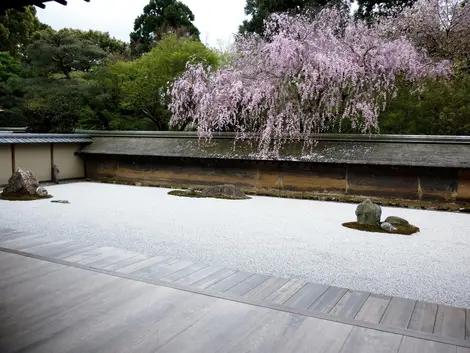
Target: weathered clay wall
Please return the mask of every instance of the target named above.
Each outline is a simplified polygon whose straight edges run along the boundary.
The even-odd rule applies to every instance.
[[[237,185],[247,190],[276,190],[386,197],[428,201],[470,201],[470,171],[449,168],[400,167],[364,165],[326,164],[295,162],[283,162],[177,158],[166,158],[135,156],[85,155],[87,177],[96,180],[111,180],[152,185],[201,187],[206,185],[228,183]]]

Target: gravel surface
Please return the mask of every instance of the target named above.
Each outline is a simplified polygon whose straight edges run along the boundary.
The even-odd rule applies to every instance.
[[[304,279],[314,282],[470,308],[470,215],[463,214],[391,208],[383,208],[382,218],[392,215],[403,217],[422,229],[415,237],[362,232],[341,227],[342,222],[355,220],[355,205],[327,202],[260,197],[240,201],[184,198],[167,195],[168,189],[113,185],[83,182],[46,187],[56,199],[69,200],[72,204],[55,204],[47,200],[27,202],[10,202],[0,200],[0,226],[64,238],[80,240],[157,255],[165,255],[197,262],[283,277]]]

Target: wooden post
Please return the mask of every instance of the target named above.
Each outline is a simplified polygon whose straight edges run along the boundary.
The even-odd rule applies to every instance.
[[[15,145],[13,144],[11,144],[11,157],[12,171],[12,175],[15,172],[16,168],[15,150]]]
[[[51,181],[55,182],[54,177],[55,174],[54,169],[54,145],[52,142],[50,145],[50,159]]]

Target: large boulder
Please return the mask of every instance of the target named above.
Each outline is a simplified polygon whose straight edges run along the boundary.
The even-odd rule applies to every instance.
[[[356,210],[357,222],[362,225],[379,225],[381,217],[382,212],[381,207],[373,203],[370,199],[367,199],[358,206]]]
[[[247,197],[244,192],[234,185],[233,185],[227,184],[229,185],[222,185],[212,186],[207,188],[201,192],[202,195],[212,197],[225,197],[235,199],[246,199]]]
[[[17,168],[10,178],[8,182],[8,186],[4,188],[3,193],[5,195],[34,195],[38,194],[38,189],[42,195],[45,191],[45,188],[40,188],[38,179],[36,177],[32,172],[28,171],[24,171],[20,168]]]
[[[385,222],[389,223],[393,225],[401,225],[406,226],[410,225],[408,221],[405,219],[395,216],[390,216],[385,219]]]

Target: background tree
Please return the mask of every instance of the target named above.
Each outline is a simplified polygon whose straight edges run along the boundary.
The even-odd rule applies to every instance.
[[[196,123],[200,137],[211,137],[213,132],[229,129],[238,133],[238,138],[244,138],[254,133],[261,151],[277,153],[285,140],[300,140],[306,137],[304,147],[309,147],[312,142],[308,137],[309,133],[325,131],[327,126],[348,119],[356,130],[362,132],[375,131],[378,127],[378,117],[396,91],[399,79],[415,83],[423,78],[448,75],[451,69],[447,62],[435,64],[404,37],[391,40],[383,35],[378,25],[369,27],[366,23],[348,18],[347,13],[333,9],[324,9],[314,18],[281,14],[271,16],[266,25],[265,36],[270,37],[270,41],[254,36],[246,36],[239,39],[232,63],[227,67],[222,68],[213,73],[198,65],[192,65],[173,86],[171,109],[173,126],[187,121]]]
[[[19,60],[13,57],[7,52],[0,52],[0,126],[26,126],[27,121],[24,115],[23,107],[23,92],[20,78],[22,74],[22,69]]]
[[[388,36],[397,37],[405,34],[413,41],[415,45],[424,49],[432,56],[436,58],[445,58],[459,63],[463,60],[467,60],[470,53],[470,2],[463,0],[417,0],[413,6],[402,11],[396,16],[388,18],[382,20],[384,27],[389,30]]]
[[[157,42],[162,39],[165,34],[170,32],[178,34],[182,36],[189,36],[198,39],[200,33],[193,23],[195,18],[189,7],[177,0],[150,0],[149,4],[145,6],[141,15],[136,18],[134,25],[134,30],[130,35],[132,51],[134,55],[139,55],[150,51],[152,47]]]
[[[106,57],[106,53],[96,45],[90,41],[81,38],[75,34],[68,30],[53,31],[45,30],[38,33],[38,39],[28,46],[26,54],[28,62],[34,69],[45,75],[55,73],[62,73],[66,79],[71,79],[71,73],[74,71],[87,71],[94,66],[100,63]]]
[[[139,116],[147,122],[147,129],[158,130],[168,130],[168,125],[171,115],[168,109],[169,98],[166,93],[173,81],[185,71],[188,62],[200,63],[207,67],[217,65],[218,61],[217,54],[204,46],[201,42],[188,38],[179,38],[175,35],[167,35],[146,55],[127,65],[120,64],[121,68],[126,70],[127,79],[123,82],[122,90],[124,94],[121,106],[127,111],[133,111],[135,116]]]
[[[357,0],[357,9],[355,13],[356,18],[372,22],[384,16],[389,16],[404,9],[413,5],[416,0]]]
[[[14,57],[19,57],[26,46],[31,42],[33,34],[40,29],[41,24],[40,23],[36,16],[36,9],[32,6],[25,7],[23,12],[18,10],[7,10],[4,14],[0,13],[0,52],[9,52]]]
[[[100,48],[104,52],[113,57],[120,60],[130,60],[130,48],[129,44],[115,38],[111,36],[108,32],[104,32],[92,30],[85,31],[76,29],[63,29],[62,31],[76,37],[85,42],[90,43]]]
[[[309,9],[319,9],[329,3],[329,0],[247,0],[245,7],[245,14],[251,17],[249,20],[245,20],[239,29],[239,33],[256,33],[260,35],[264,34],[264,22],[272,13],[286,12],[292,15],[297,14]]]

